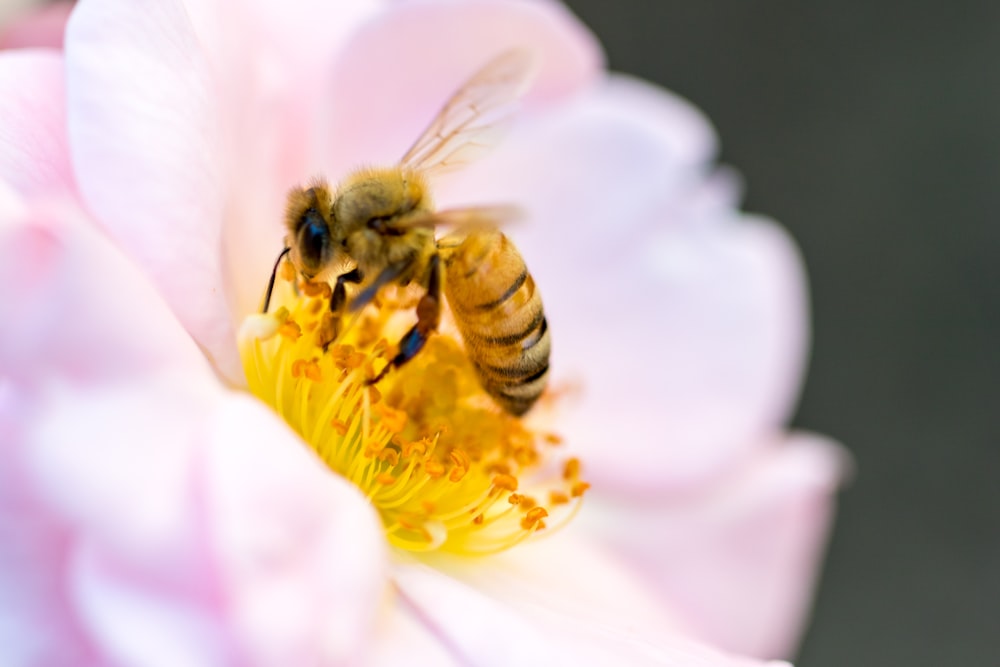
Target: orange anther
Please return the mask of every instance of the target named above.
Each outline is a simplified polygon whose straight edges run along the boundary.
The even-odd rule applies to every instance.
[[[391,433],[400,433],[406,426],[408,419],[407,414],[401,410],[397,410],[382,403],[379,403],[373,406],[373,410],[378,414],[381,419],[381,424]]]
[[[512,505],[517,505],[522,501],[523,497],[519,494],[515,493],[511,493],[508,498],[508,502]]]
[[[555,505],[560,505],[565,504],[569,502],[569,496],[561,491],[556,491],[554,490],[550,492],[550,504]]]
[[[538,460],[539,456],[538,452],[533,447],[523,447],[516,449],[513,453],[513,457],[516,462],[524,468],[533,464]]]
[[[560,435],[553,433],[548,433],[544,435],[544,439],[548,444],[555,445],[560,445],[563,443],[563,439]]]
[[[389,463],[394,466],[399,463],[399,453],[395,448],[387,447],[379,452],[377,456],[379,460]]]
[[[371,458],[376,455],[384,449],[385,443],[375,439],[369,439],[365,445],[364,454],[365,458]]]
[[[468,468],[470,464],[469,456],[465,451],[456,448],[449,451],[449,456],[454,465],[460,467]]]
[[[333,429],[341,436],[345,436],[348,431],[348,424],[336,418],[331,420],[330,424]]]
[[[480,513],[476,515],[473,519],[473,524],[478,525],[482,525],[484,522],[484,515]]]
[[[314,359],[305,364],[303,370],[305,377],[315,382],[322,382],[322,374],[321,369],[317,361]]]
[[[308,297],[321,297],[328,301],[332,295],[332,290],[328,283],[324,282],[307,282],[302,283],[302,292]]]
[[[528,511],[521,521],[521,527],[526,530],[536,529],[540,527],[536,524],[542,523],[541,527],[545,527],[541,520],[548,516],[548,511],[541,507],[535,507]]]
[[[511,475],[511,470],[509,465],[505,463],[499,462],[495,462],[487,465],[486,468],[486,472],[491,473],[505,475]]]
[[[436,461],[425,461],[424,468],[429,477],[436,479],[439,478],[444,474],[445,470],[444,465]]]
[[[283,337],[293,342],[297,341],[302,334],[302,331],[299,325],[295,322],[289,319],[278,329],[278,333]]]
[[[495,475],[492,481],[493,486],[500,489],[512,492],[516,491],[518,487],[518,482],[517,478],[510,475],[503,474]]]
[[[576,458],[572,458],[567,460],[564,467],[563,476],[564,480],[572,481],[579,478],[580,470],[580,461]]]
[[[383,473],[376,476],[376,480],[380,485],[386,486],[394,484],[396,480],[394,476],[388,473]]]
[[[432,514],[436,509],[436,505],[433,501],[425,499],[421,501],[421,506],[424,512],[428,515]]]
[[[368,388],[370,403],[374,405],[374,404],[378,404],[382,397],[381,393],[375,385],[370,385]]]
[[[402,449],[404,457],[409,458],[415,455],[422,455],[426,453],[427,449],[426,441],[422,439],[421,440],[405,443]]]
[[[525,495],[521,495],[520,500],[518,504],[522,510],[530,510],[535,507],[538,503],[534,498]]]
[[[571,489],[571,493],[572,497],[580,497],[589,489],[591,485],[586,482],[577,482],[572,485]]]
[[[460,481],[464,478],[468,471],[468,469],[463,467],[453,467],[449,474],[449,480],[456,483]]]

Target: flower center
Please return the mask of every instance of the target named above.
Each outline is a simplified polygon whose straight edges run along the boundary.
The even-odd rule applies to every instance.
[[[507,549],[541,530],[563,525],[575,514],[588,484],[580,479],[580,461],[571,458],[558,464],[554,456],[560,441],[555,434],[538,432],[494,405],[480,385],[457,337],[444,330],[431,336],[423,350],[401,368],[393,369],[374,386],[369,383],[393,356],[392,345],[412,322],[415,297],[400,288],[384,288],[375,304],[338,322],[328,310],[330,291],[328,284],[298,283],[289,263],[284,263],[269,314],[249,316],[240,329],[239,349],[250,390],[277,412],[334,471],[350,480],[367,496],[382,518],[389,542],[411,551],[440,550],[468,554],[489,554]]]

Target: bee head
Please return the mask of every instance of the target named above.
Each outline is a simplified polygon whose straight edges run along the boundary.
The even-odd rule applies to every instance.
[[[286,246],[290,248],[290,257],[293,264],[301,275],[308,279],[312,279],[330,265],[334,257],[337,243],[332,234],[332,200],[330,192],[324,183],[317,183],[308,188],[295,188],[289,193],[286,214]]]

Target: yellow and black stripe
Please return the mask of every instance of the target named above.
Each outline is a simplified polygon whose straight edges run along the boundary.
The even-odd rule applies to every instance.
[[[523,259],[513,243],[498,230],[469,232],[460,242],[443,242],[439,245],[445,268],[445,293],[469,355],[484,388],[503,409],[516,416],[524,414],[540,396],[547,384],[551,339],[540,295]]]

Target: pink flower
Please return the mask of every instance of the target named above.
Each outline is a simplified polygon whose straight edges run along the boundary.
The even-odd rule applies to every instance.
[[[436,664],[743,664],[684,639],[765,658],[788,655],[800,632],[842,467],[840,449],[818,436],[782,433],[801,381],[807,342],[805,279],[794,245],[775,223],[738,214],[733,178],[711,167],[715,140],[704,119],[686,103],[639,81],[603,73],[598,44],[561,5],[539,0],[273,3],[88,0],[79,4],[68,24],[64,51],[11,51],[0,54],[0,298],[8,318],[0,339],[0,642],[16,664],[383,664],[405,660]],[[236,340],[241,321],[255,311],[280,242],[285,191],[318,172],[335,181],[360,163],[392,163],[470,70],[512,45],[531,48],[543,66],[511,133],[493,154],[436,186],[439,205],[514,201],[529,219],[511,231],[541,287],[555,338],[554,369],[571,391],[554,424],[584,461],[593,489],[577,520],[550,538],[488,558],[413,557],[388,547],[379,518],[355,487],[329,470],[273,412],[248,394]]]

